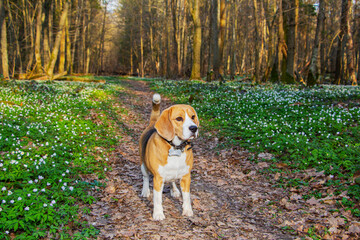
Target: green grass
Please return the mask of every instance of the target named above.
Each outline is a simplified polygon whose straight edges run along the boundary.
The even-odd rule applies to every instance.
[[[96,200],[88,194],[88,189],[93,188],[97,183],[81,181],[80,175],[92,174],[103,179],[108,168],[107,162],[109,153],[121,137],[116,132],[114,127],[119,120],[114,118],[115,112],[119,110],[114,103],[123,89],[118,84],[110,84],[54,82],[12,82],[1,82],[0,93],[0,239],[9,239],[15,236],[18,239],[37,239],[42,237],[61,238],[70,238],[68,224],[73,222],[75,233],[72,238],[85,239],[95,235],[100,231],[87,223],[79,220],[80,209]]]
[[[155,80],[150,82],[153,89],[168,96],[176,96],[172,99],[179,103],[191,104],[203,120],[201,125],[218,137],[227,145],[236,145],[257,152],[269,152],[275,155],[274,161],[281,161],[296,169],[304,169],[314,167],[338,178],[349,180],[355,171],[360,168],[360,88],[348,86],[322,86],[309,89],[303,89],[296,86],[272,85],[254,86],[248,83],[230,82],[222,85],[192,81],[167,81]],[[349,195],[357,200],[360,200],[360,185],[349,186]]]

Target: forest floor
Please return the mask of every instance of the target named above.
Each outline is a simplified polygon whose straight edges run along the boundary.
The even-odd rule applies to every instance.
[[[238,147],[230,149],[216,149],[218,138],[210,138],[208,133],[200,131],[200,137],[194,141],[194,167],[192,171],[191,194],[194,217],[185,217],[181,215],[182,200],[170,197],[170,187],[165,185],[163,197],[164,212],[166,219],[160,222],[152,220],[152,195],[148,198],[140,197],[142,182],[138,152],[138,142],[140,135],[148,123],[151,110],[152,93],[145,82],[128,80],[122,80],[122,85],[126,88],[125,93],[118,101],[128,110],[120,114],[123,121],[121,130],[123,137],[109,159],[112,170],[107,172],[107,180],[99,180],[106,184],[106,188],[98,188],[91,193],[99,200],[90,206],[91,212],[82,214],[81,218],[101,230],[98,239],[305,239],[356,239],[359,235],[360,223],[352,217],[350,211],[340,210],[333,211],[337,199],[333,196],[321,200],[313,198],[304,201],[299,194],[299,190],[292,188],[276,188],[268,178],[278,178],[286,172],[270,175],[261,172],[270,165],[265,161],[251,161],[251,159],[268,158],[270,154],[264,153],[256,155]],[[314,183],[322,181],[326,176],[311,169],[301,174],[301,178],[312,178]],[[169,100],[162,98],[162,110],[173,104]]]

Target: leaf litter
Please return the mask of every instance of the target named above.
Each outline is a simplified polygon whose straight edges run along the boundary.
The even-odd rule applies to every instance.
[[[191,195],[194,217],[183,217],[181,214],[182,198],[171,198],[169,185],[164,187],[163,202],[165,220],[158,222],[152,220],[152,195],[146,199],[140,197],[142,182],[138,152],[138,140],[142,131],[147,125],[151,110],[151,101],[152,93],[145,82],[126,80],[122,81],[127,93],[118,100],[127,111],[119,113],[123,122],[123,128],[118,130],[122,132],[123,137],[109,159],[112,170],[107,172],[107,178],[102,180],[97,179],[95,175],[85,176],[106,184],[106,188],[98,188],[92,191],[92,195],[98,200],[90,206],[90,213],[82,213],[82,218],[100,230],[99,239],[254,239],[309,239],[310,232],[319,238],[328,239],[358,239],[360,235],[360,226],[359,219],[354,218],[350,212],[342,209],[334,211],[337,200],[346,194],[328,196],[320,199],[312,198],[304,201],[302,194],[320,186],[319,182],[323,181],[327,177],[322,173],[312,169],[297,173],[282,172],[261,174],[261,170],[269,168],[270,164],[264,161],[273,158],[272,154],[262,153],[256,155],[240,148],[215,150],[219,142],[217,138],[211,139],[207,132],[200,132],[200,137],[194,141],[194,167],[192,171]],[[276,181],[283,177],[290,178],[310,179],[311,185],[299,190],[295,188],[279,188],[275,187],[272,180]],[[173,104],[167,99],[162,98],[162,110]],[[276,166],[281,169],[288,169],[287,164],[277,162]],[[257,157],[260,162],[249,161]]]

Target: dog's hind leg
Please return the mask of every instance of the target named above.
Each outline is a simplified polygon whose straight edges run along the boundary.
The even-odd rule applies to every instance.
[[[177,187],[175,182],[170,183],[172,184],[172,186],[170,190],[170,192],[171,196],[176,198],[180,197],[180,192]]]
[[[144,164],[141,165],[141,169],[143,176],[143,186],[141,195],[142,197],[146,197],[146,198],[150,196],[149,179],[149,173]]]

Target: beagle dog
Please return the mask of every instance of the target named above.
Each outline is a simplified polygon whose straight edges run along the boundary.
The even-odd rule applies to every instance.
[[[153,94],[152,110],[149,124],[140,137],[140,141],[139,146],[141,162],[141,169],[143,176],[143,186],[141,196],[146,197],[150,196],[149,180],[150,172],[153,176],[153,220],[161,220],[165,219],[162,204],[162,193],[165,182],[171,182],[171,196],[176,197],[180,197],[180,193],[176,185],[175,181],[180,180],[183,201],[182,208],[183,210],[182,215],[189,216],[193,216],[190,197],[190,187],[191,177],[190,173],[193,165],[193,158],[192,145],[190,140],[198,137],[199,120],[195,111],[190,105],[174,105],[166,109],[160,114],[160,106],[161,98],[159,94]]]

